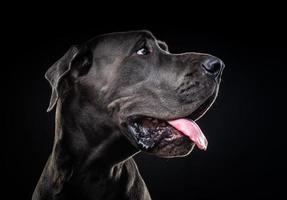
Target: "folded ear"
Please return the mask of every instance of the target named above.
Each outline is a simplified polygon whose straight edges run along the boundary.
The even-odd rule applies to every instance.
[[[47,112],[51,111],[55,105],[58,99],[59,95],[59,84],[60,82],[66,74],[70,71],[72,62],[78,54],[79,52],[79,48],[75,46],[72,46],[65,54],[62,58],[61,58],[49,68],[45,74],[45,77],[49,82],[52,88],[52,92],[49,105]]]

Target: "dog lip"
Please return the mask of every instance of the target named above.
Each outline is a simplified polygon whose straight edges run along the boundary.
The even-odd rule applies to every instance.
[[[195,122],[205,115],[206,111],[207,112],[214,102],[216,98],[217,94],[216,92],[211,95],[201,104],[193,111],[189,114],[185,115],[175,116],[167,117],[155,116],[144,114],[136,114],[130,115],[124,118],[126,119],[120,124],[125,125],[129,124],[132,122],[138,119],[144,119],[142,118],[149,119],[155,119],[163,121],[178,120],[176,119],[184,118],[195,121]]]
[[[216,99],[217,93],[215,92],[209,97],[199,106],[190,114],[186,116],[180,116],[169,119],[159,118],[159,117],[143,115],[132,115],[126,118],[125,125],[129,130],[134,133],[129,136],[132,139],[136,141],[137,145],[140,145],[146,152],[154,148],[156,143],[152,140],[153,134],[149,133],[147,136],[146,133],[143,134],[144,140],[137,138],[141,135],[141,131],[135,129],[141,125],[144,129],[143,123],[145,119],[152,127],[145,127],[148,129],[157,126],[161,126],[160,124],[168,129],[172,127],[174,134],[179,134],[185,137],[189,137],[191,142],[196,144],[200,149],[206,149],[207,145],[207,141],[201,131],[200,134],[182,134],[181,130],[178,129],[171,126],[170,121],[176,121],[185,119],[192,121],[196,121],[202,117],[208,110]],[[160,135],[161,141],[163,137],[164,138],[169,138],[168,134],[164,134],[154,133]],[[194,140],[197,138],[202,139],[202,142],[198,140]],[[190,137],[192,136],[197,136],[195,137]],[[201,137],[196,137],[198,136],[203,136]],[[144,142],[140,141],[143,140]]]
[[[140,149],[145,151],[148,152],[153,151],[154,148],[158,148],[158,145],[162,146],[164,141],[168,143],[173,141],[177,138],[183,137],[187,137],[179,132],[179,131],[171,126],[168,122],[169,121],[158,119],[153,117],[139,116],[132,116],[127,120],[126,127],[128,129],[129,135],[128,133],[128,138],[132,139]],[[189,141],[192,142],[194,141]]]
[[[207,112],[214,102],[216,98],[217,94],[215,93],[214,93],[209,97],[198,107],[189,115],[188,115],[185,117],[184,118],[190,119],[194,121],[196,121],[200,119],[202,117],[203,117],[206,112]]]

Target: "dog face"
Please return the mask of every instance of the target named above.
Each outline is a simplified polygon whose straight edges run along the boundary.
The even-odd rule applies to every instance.
[[[194,122],[204,114],[214,101],[217,95],[223,65],[222,61],[215,57],[207,54],[195,53],[171,54],[164,42],[157,40],[148,30],[107,34],[97,37],[87,42],[74,53],[66,54],[70,59],[69,66],[63,72],[69,74],[73,87],[82,90],[82,103],[91,105],[101,111],[107,121],[120,129],[121,134],[125,135],[135,147],[143,151],[162,157],[184,156],[191,152],[195,144],[200,148],[205,149],[207,145],[206,139]],[[49,75],[53,70],[46,74],[49,81]],[[55,104],[51,97],[51,106]],[[57,83],[61,80],[62,76],[59,77]]]

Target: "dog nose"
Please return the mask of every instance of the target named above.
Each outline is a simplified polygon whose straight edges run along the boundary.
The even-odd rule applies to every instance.
[[[209,57],[205,59],[202,63],[202,67],[203,67],[205,71],[214,76],[216,76],[221,72],[224,67],[224,63],[219,59],[214,57]]]

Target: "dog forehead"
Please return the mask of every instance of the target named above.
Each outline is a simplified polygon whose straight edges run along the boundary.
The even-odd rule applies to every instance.
[[[104,40],[117,41],[121,41],[136,40],[142,37],[143,37],[151,39],[155,39],[154,35],[149,31],[147,30],[137,30],[139,31],[134,31],[118,32],[114,32],[101,35],[98,36],[98,38],[102,38]]]
[[[145,30],[141,30],[139,31],[117,32],[110,33],[97,36],[89,41],[88,40],[88,44],[92,50],[95,57],[99,57],[111,55],[120,55],[124,54],[133,48],[137,41],[144,38],[149,39],[156,40],[152,33],[149,31]]]

